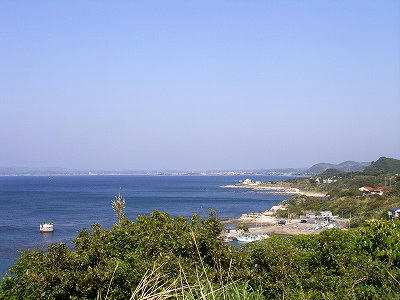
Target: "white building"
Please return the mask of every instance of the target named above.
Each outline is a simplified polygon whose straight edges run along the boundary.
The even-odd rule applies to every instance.
[[[396,219],[400,218],[400,207],[396,207],[389,210],[388,215],[389,219],[392,220],[392,219]]]
[[[368,186],[362,186],[364,187],[360,187],[359,190],[360,191],[364,192],[364,196],[365,194],[378,195],[383,195],[383,190],[379,189],[376,189],[372,187]]]
[[[327,179],[323,179],[323,183],[328,184],[332,183],[337,181],[337,179],[329,178]]]

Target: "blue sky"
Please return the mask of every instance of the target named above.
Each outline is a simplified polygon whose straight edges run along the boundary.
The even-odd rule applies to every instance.
[[[28,1],[0,1],[0,166],[9,166],[129,169],[201,169],[262,168],[306,166],[318,162],[340,162],[346,160],[371,161],[382,155],[400,158],[400,1]]]

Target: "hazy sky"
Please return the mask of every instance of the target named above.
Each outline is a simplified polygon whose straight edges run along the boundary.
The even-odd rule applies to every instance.
[[[316,162],[338,162],[346,160],[371,161],[382,155],[400,158],[400,1],[131,1],[6,1],[0,1],[0,166],[142,169],[166,169],[261,168],[307,166]]]

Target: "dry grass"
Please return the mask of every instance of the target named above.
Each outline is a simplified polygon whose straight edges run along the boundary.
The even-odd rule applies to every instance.
[[[181,265],[179,265],[179,275],[173,280],[167,279],[168,275],[162,272],[163,264],[157,266],[154,264],[152,269],[147,271],[131,295],[130,300],[166,300],[170,299],[185,300],[245,300],[249,299],[253,300],[264,299],[262,293],[258,291],[254,291],[249,287],[247,283],[239,283],[232,280],[228,282],[224,282],[222,272],[221,265],[219,270],[221,275],[218,283],[214,285],[208,277],[205,265],[200,253],[194,233],[192,231],[192,236],[197,252],[201,268],[195,268],[196,278],[196,283],[189,283],[188,277]],[[107,289],[107,293],[104,299],[109,300],[109,293],[115,272],[119,268],[117,264]],[[102,300],[101,293],[98,293],[97,300]]]

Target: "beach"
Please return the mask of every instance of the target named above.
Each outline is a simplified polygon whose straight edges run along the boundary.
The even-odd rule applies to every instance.
[[[247,182],[249,183],[242,182],[242,183],[231,185],[224,185],[219,187],[223,188],[244,189],[249,189],[262,192],[263,191],[270,194],[298,195],[302,195],[312,197],[325,197],[326,193],[319,192],[313,191],[309,191],[301,190],[297,188],[290,187],[290,185],[280,182],[277,184],[261,182]]]

